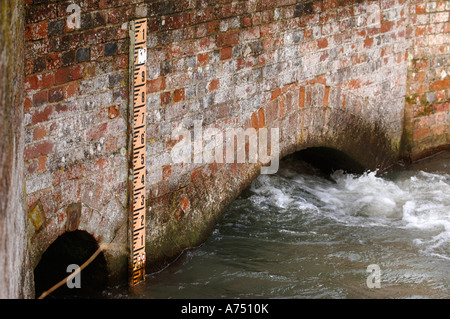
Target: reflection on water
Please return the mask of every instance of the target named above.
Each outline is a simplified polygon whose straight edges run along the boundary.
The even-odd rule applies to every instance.
[[[199,248],[187,253],[169,268],[158,274],[148,275],[145,282],[132,290],[119,287],[105,291],[104,296],[110,298],[348,298],[450,298],[450,152],[444,152],[429,160],[381,174],[369,172],[357,176],[337,171],[328,178],[305,174],[303,170],[304,165],[289,159],[283,161],[277,175],[262,175],[232,204],[206,243]],[[368,276],[367,266],[377,264],[381,270],[381,288],[369,288],[366,281]]]

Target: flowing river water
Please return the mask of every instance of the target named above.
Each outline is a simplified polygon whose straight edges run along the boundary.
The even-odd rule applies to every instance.
[[[160,273],[147,275],[146,281],[134,288],[114,287],[103,292],[104,298],[372,298],[450,298],[450,152],[442,152],[435,156],[408,166],[401,166],[384,173],[368,172],[357,175],[335,171],[330,177],[304,173],[305,164],[291,159],[283,160],[276,175],[261,175],[230,206],[207,241],[201,246],[184,254],[179,260]],[[380,272],[372,272],[369,266],[378,268]],[[375,284],[379,278],[379,289]]]

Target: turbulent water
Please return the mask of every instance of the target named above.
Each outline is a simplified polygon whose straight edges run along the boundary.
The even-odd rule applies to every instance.
[[[326,178],[304,173],[303,164],[292,160],[284,160],[277,175],[261,175],[229,208],[206,243],[197,249],[190,251],[167,269],[157,274],[148,275],[145,282],[132,290],[118,287],[104,292],[105,297],[114,298],[450,298],[450,152],[445,152],[409,167],[401,167],[386,173],[367,172],[361,175],[344,174],[341,170]],[[377,274],[367,269],[370,264],[381,269]],[[374,287],[375,278],[379,279],[379,288]]]

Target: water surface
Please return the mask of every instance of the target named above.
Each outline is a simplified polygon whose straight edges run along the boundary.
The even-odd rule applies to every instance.
[[[386,173],[368,172],[361,175],[348,174],[338,171],[327,177],[305,173],[304,164],[291,159],[283,160],[277,175],[263,175],[254,180],[250,188],[243,192],[228,209],[208,240],[201,247],[188,252],[175,263],[160,273],[147,275],[146,281],[131,290],[119,286],[104,292],[106,298],[450,298],[450,152],[444,152],[408,167],[399,167]],[[367,267],[374,264],[380,268],[380,288],[369,288]]]

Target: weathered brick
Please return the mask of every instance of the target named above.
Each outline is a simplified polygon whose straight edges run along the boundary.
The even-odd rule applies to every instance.
[[[92,27],[95,28],[105,26],[107,21],[107,12],[105,11],[98,11],[92,13]]]
[[[364,40],[364,48],[369,49],[373,46],[374,40],[373,38],[368,38]]]
[[[109,88],[113,88],[121,85],[122,78],[122,74],[120,73],[113,73],[108,76],[108,86]]]
[[[440,103],[433,105],[435,112],[450,112],[450,102],[446,102],[444,103]]]
[[[163,170],[163,174],[162,172],[163,180],[167,180],[170,177],[171,173],[172,166],[170,165],[166,165],[162,168]]]
[[[54,77],[53,73],[49,73],[51,72],[43,74],[39,76],[38,75],[39,81],[39,88],[41,89],[45,89],[50,87],[53,86],[54,82]]]
[[[329,102],[330,87],[326,85],[325,90],[324,96],[323,103],[324,106],[328,106]]]
[[[252,16],[251,15],[247,15],[242,18],[242,26],[244,27],[248,27],[252,26],[253,22]]]
[[[161,104],[164,105],[169,104],[171,102],[172,94],[171,96],[170,92],[164,92],[160,94],[160,96]]]
[[[37,141],[42,139],[47,136],[47,130],[45,126],[43,125],[39,126],[36,126],[33,131],[33,141]]]
[[[40,108],[34,111],[33,115],[32,113],[31,124],[34,125],[43,122],[47,122],[50,118],[52,114],[53,110],[54,109],[50,106],[45,106],[47,107]]]
[[[265,115],[264,108],[260,108],[258,111],[258,122],[259,128],[261,128],[265,127]]]
[[[441,125],[436,125],[431,128],[431,130],[434,136],[437,137],[441,135],[443,135],[447,133],[449,128],[449,125],[446,123]]]
[[[69,66],[75,63],[75,51],[72,50],[72,51],[63,52],[61,58],[63,68],[64,67]]]
[[[165,88],[165,77],[161,77],[156,79],[148,81],[147,86],[147,93],[153,93],[164,90]]]
[[[227,47],[220,50],[220,59],[223,60],[231,59],[232,57],[232,47]]]
[[[24,86],[25,90],[31,90],[44,89],[49,87],[53,85],[54,79],[53,74],[51,73],[44,73],[46,74],[33,75],[26,77],[24,82]]]
[[[391,31],[393,28],[395,24],[395,22],[393,21],[382,21],[380,27],[380,31],[381,33],[385,33]]]
[[[182,89],[178,89],[174,91],[173,98],[174,102],[184,101],[185,99],[185,90],[183,87]]]
[[[47,21],[42,21],[40,22],[28,25],[25,28],[25,40],[37,40],[42,39],[47,37],[47,33],[48,23]]]
[[[62,84],[70,81],[71,80],[70,73],[70,68],[66,68],[62,69],[59,69],[55,74],[55,83],[58,84]]]
[[[119,117],[120,111],[120,107],[116,106],[110,106],[108,109],[108,117],[109,119],[113,119],[117,117],[118,115]]]
[[[24,113],[28,113],[29,110],[33,105],[32,99],[30,97],[26,97],[24,100],[24,104],[23,107]]]
[[[415,5],[415,13],[418,14],[425,14],[426,12],[426,3],[420,3]]]
[[[258,130],[259,126],[258,117],[257,112],[253,112],[255,113],[252,113],[251,118],[251,127],[252,127],[256,130]]]
[[[208,91],[211,92],[218,89],[219,87],[220,81],[219,79],[215,79],[211,81],[208,86]]]
[[[24,89],[27,90],[36,90],[38,87],[38,79],[36,75],[32,75],[27,77],[26,77],[24,81]]]
[[[326,38],[322,38],[322,39],[317,40],[317,45],[319,49],[322,49],[327,47],[328,45],[328,40]]]
[[[48,92],[46,89],[45,91],[41,91],[33,95],[33,105],[36,107],[38,107],[46,103],[47,103],[48,99]]]
[[[64,98],[63,88],[62,87],[58,87],[56,88],[52,88],[49,90],[48,97],[48,102],[51,103],[62,101]]]
[[[45,57],[37,57],[33,62],[33,73],[38,73],[44,71],[46,68],[46,62]]]
[[[252,27],[254,28],[245,29],[239,32],[239,42],[242,43],[249,41],[255,40],[259,38],[260,38],[260,28],[258,27]]]
[[[62,68],[62,53],[51,53],[46,56],[47,65],[47,69],[51,71],[53,71],[59,69],[61,66]]]
[[[128,57],[126,56],[116,56],[114,59],[114,69],[123,69],[128,68]]]
[[[24,160],[27,161],[31,159],[36,158],[43,155],[47,155],[53,151],[53,145],[54,144],[49,141],[43,141],[41,142],[26,146],[24,150]]]
[[[117,54],[117,42],[115,42],[111,43],[105,44],[104,49],[104,55],[107,56],[112,56]]]
[[[83,77],[83,72],[82,74],[83,67],[79,65],[75,65],[75,66],[63,68],[56,71],[55,76],[55,84],[63,84],[67,82],[79,79]]]
[[[168,121],[172,120],[176,118],[180,118],[187,113],[188,109],[184,103],[174,103],[176,104],[171,104],[167,106],[166,105],[165,114],[165,120]]]
[[[48,27],[47,34],[49,37],[53,36],[60,35],[64,32],[63,31],[64,20],[54,20],[56,21],[51,21],[48,23]]]
[[[450,77],[446,77],[445,79],[432,82],[431,84],[430,82],[430,90],[433,91],[437,91],[445,89],[448,89],[450,86]]]
[[[63,93],[64,99],[70,99],[75,96],[79,87],[79,84],[76,82],[72,82],[67,84],[63,87]]]
[[[216,43],[218,47],[223,47],[232,46],[238,44],[239,40],[239,32],[237,31],[233,31],[231,32],[223,33],[218,35],[217,38]]]
[[[281,97],[279,101],[279,117],[283,117],[286,113],[286,106],[285,101],[285,97],[284,95],[282,96]]]
[[[169,16],[165,21],[168,29],[170,30],[173,29],[178,29],[187,27],[190,24],[191,20],[191,13],[181,13],[183,14],[173,15]]]
[[[85,140],[88,141],[97,140],[105,136],[106,135],[108,126],[107,123],[103,123],[89,129],[86,133],[86,135]]]
[[[301,88],[300,86],[299,95],[299,107],[301,108],[305,107],[305,88],[303,85]]]
[[[278,98],[278,97],[281,93],[281,89],[279,88],[277,88],[271,92],[271,100],[273,100],[277,98]]]
[[[198,63],[200,66],[204,66],[208,64],[209,62],[209,53],[203,53],[202,55],[202,53],[198,55],[197,58]]]

